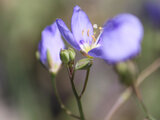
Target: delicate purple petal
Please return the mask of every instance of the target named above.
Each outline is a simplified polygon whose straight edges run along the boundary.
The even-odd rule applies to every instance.
[[[61,61],[59,55],[61,49],[65,48],[65,46],[62,39],[59,31],[57,26],[55,22],[52,25],[48,26],[42,31],[42,35],[41,40],[39,44],[38,48],[40,55],[40,59],[43,64],[47,67],[48,67],[47,56],[47,50],[48,50],[53,61],[53,64],[58,64],[57,65],[61,64]],[[52,65],[54,66],[56,65]]]
[[[88,53],[90,56],[101,58],[103,59],[104,53],[102,49],[104,48],[100,47],[102,46],[91,49]]]
[[[141,23],[138,18],[133,15],[129,14],[121,14],[117,16],[110,20],[104,25],[103,32],[100,37],[100,41],[97,43],[100,44],[100,47],[95,48],[90,51],[89,50],[89,55],[93,56],[94,57],[98,57],[103,59],[111,63],[114,63],[123,61],[135,56],[136,55],[140,52],[141,46],[141,42],[143,35],[143,28]]]
[[[80,48],[78,44],[73,35],[67,27],[65,23],[62,21],[64,20],[58,19],[57,18],[56,22],[60,32],[61,32],[62,35],[68,43],[72,45],[75,49],[80,50]]]
[[[83,40],[88,43],[90,42],[91,44],[92,38],[91,36],[93,35],[93,28],[91,23],[88,17],[84,11],[78,6],[75,6],[73,12],[71,23],[71,26],[72,32],[76,40],[79,43],[80,40]]]

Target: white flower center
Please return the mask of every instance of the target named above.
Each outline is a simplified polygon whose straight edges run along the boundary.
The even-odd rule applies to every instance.
[[[89,34],[90,30],[91,29],[87,29],[87,31],[84,29],[82,31],[82,35],[83,37],[86,31],[87,33],[86,33],[88,37],[89,38],[88,41],[87,41],[81,40],[80,43],[81,50],[86,53],[87,53],[92,49],[100,46],[98,43],[99,38],[102,32],[102,28],[100,27],[99,26],[99,34],[97,38],[94,36],[96,36],[96,32],[95,31],[93,35],[91,35]],[[97,29],[98,28],[97,24],[94,24],[93,27],[95,29]],[[89,41],[89,39],[93,39],[91,40],[93,41]]]

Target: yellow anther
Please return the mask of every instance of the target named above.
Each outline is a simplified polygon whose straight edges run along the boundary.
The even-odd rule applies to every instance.
[[[84,34],[84,28],[82,31],[82,37]]]
[[[88,28],[87,32],[88,38],[89,36],[90,28],[89,30]]]
[[[99,30],[102,30],[104,28],[100,27],[99,26]]]
[[[92,35],[93,41],[96,42],[96,39],[94,35]]]

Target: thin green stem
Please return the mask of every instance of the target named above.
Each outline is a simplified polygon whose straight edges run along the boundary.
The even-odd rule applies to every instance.
[[[52,80],[52,84],[54,89],[55,95],[59,103],[62,110],[64,110],[65,113],[70,116],[77,119],[80,119],[80,117],[75,115],[68,109],[66,107],[63,103],[58,93],[56,82],[55,77],[55,75],[51,73]]]
[[[83,95],[86,89],[89,77],[90,69],[91,68],[88,68],[86,74],[85,82],[81,93],[80,94],[79,99],[80,97],[80,100]]]
[[[69,70],[69,68],[67,68],[68,70],[69,75],[70,77],[69,76],[71,84],[74,95],[76,99],[79,111],[80,115],[80,120],[85,120],[85,119],[82,106],[81,101],[76,90],[74,82],[75,71],[72,67],[72,70]],[[74,72],[72,73],[70,73],[70,71]]]
[[[138,87],[135,86],[135,84],[133,84],[132,87],[133,90],[136,96],[136,97],[142,108],[143,109],[146,116],[148,119],[150,116],[150,115],[146,106],[147,105],[145,105],[139,90]]]

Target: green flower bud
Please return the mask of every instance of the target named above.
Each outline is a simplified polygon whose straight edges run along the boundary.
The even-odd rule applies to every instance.
[[[70,58],[68,50],[61,50],[60,53],[60,58],[62,62],[66,64],[70,62]]]
[[[73,61],[75,58],[76,54],[73,48],[70,48],[68,49],[70,61]]]
[[[126,85],[131,85],[135,79],[137,74],[137,70],[136,66],[133,62],[129,61],[125,62],[122,62],[117,64],[116,66],[116,70],[119,76],[121,82]]]
[[[116,68],[119,74],[126,74],[127,70],[128,72],[128,67],[126,63],[122,62],[123,63],[118,63],[116,66]]]
[[[76,64],[75,69],[78,70],[85,70],[91,67],[93,62],[92,59],[88,58],[86,58],[79,60]]]
[[[40,60],[40,55],[38,51],[36,51],[35,55],[37,60]]]

